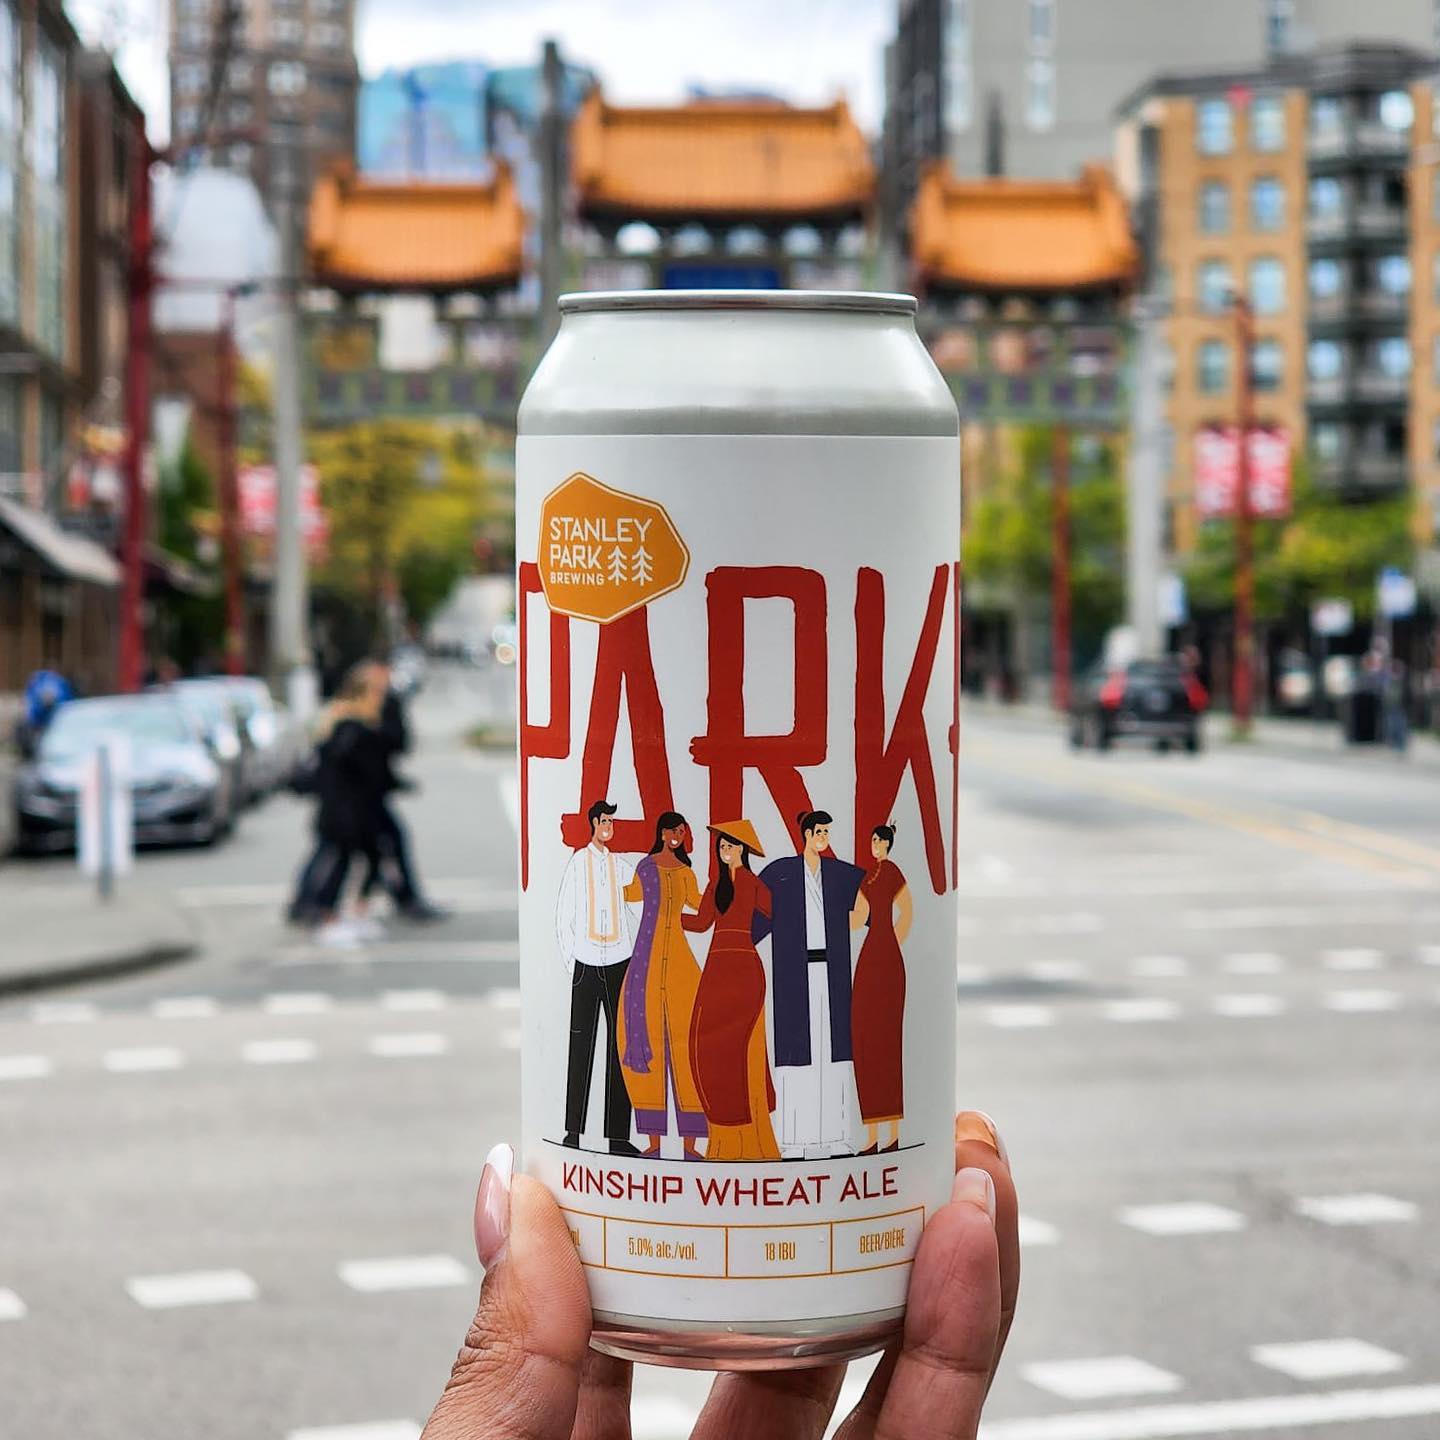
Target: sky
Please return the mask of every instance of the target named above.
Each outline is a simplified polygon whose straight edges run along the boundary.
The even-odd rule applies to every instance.
[[[357,53],[363,74],[373,75],[390,66],[453,58],[480,59],[498,66],[536,61],[544,38],[556,38],[565,58],[594,68],[610,98],[625,103],[675,100],[691,84],[771,90],[799,103],[826,103],[843,92],[866,131],[878,131],[882,100],[882,51],[895,26],[896,0],[358,0]],[[150,118],[152,139],[167,136],[166,0],[66,0],[70,15],[87,40],[115,48],[123,76]]]

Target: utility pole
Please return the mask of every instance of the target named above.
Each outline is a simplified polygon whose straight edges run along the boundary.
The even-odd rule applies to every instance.
[[[1240,737],[1248,734],[1252,721],[1254,669],[1254,584],[1249,440],[1253,426],[1253,391],[1251,365],[1253,315],[1247,298],[1239,294],[1232,296],[1236,335],[1237,414],[1234,639],[1232,706],[1234,730]]]
[[[226,673],[239,676],[245,673],[245,627],[243,603],[243,562],[240,526],[237,465],[236,337],[236,289],[231,285],[222,293],[222,321],[218,338],[217,375],[217,402],[220,460],[219,493],[225,608],[224,660]]]
[[[127,438],[124,481],[125,509],[120,551],[122,584],[119,624],[118,687],[123,693],[141,689],[144,669],[144,556],[145,517],[144,466],[149,437],[151,338],[151,308],[154,285],[152,236],[151,149],[142,123],[132,130],[132,174],[127,283],[128,293],[128,327],[125,384]]]
[[[559,324],[557,304],[562,281],[562,258],[561,254],[564,187],[563,166],[563,72],[556,41],[547,39],[544,43],[542,63],[542,105],[539,128],[541,196],[539,273],[540,287],[539,343],[541,355],[553,339]]]
[[[1070,433],[1066,426],[1053,426],[1051,462],[1052,506],[1052,703],[1055,710],[1062,713],[1069,711],[1071,696],[1071,536],[1069,499]]]
[[[1127,459],[1127,574],[1126,579],[1127,621],[1135,636],[1138,654],[1143,657],[1157,656],[1162,649],[1159,604],[1163,503],[1163,463],[1162,448],[1163,406],[1159,304],[1153,296],[1138,297],[1133,308],[1134,349],[1131,370],[1131,439]]]
[[[298,329],[300,270],[297,201],[304,193],[303,163],[296,121],[276,121],[271,132],[272,152],[271,183],[281,259],[279,302],[273,324],[273,411],[276,488],[272,605],[270,618],[271,666],[275,684],[293,712],[303,721],[314,712],[318,700],[308,636],[308,593],[300,494],[302,455]]]

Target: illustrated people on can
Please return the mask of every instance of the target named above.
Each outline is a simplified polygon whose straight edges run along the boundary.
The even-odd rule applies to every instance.
[[[576,1148],[587,1119],[594,1056],[602,1014],[610,1041],[605,1049],[604,1131],[612,1155],[639,1155],[631,1140],[631,1107],[620,1065],[618,1033],[622,989],[632,950],[631,919],[623,894],[632,877],[632,866],[609,850],[617,807],[602,799],[588,807],[591,841],[571,857],[563,874],[556,915],[557,942],[561,957],[572,975],[564,1145]]]
[[[863,870],[828,853],[832,816],[818,809],[797,816],[803,852],[771,862],[759,875],[771,893],[771,919],[756,926],[755,939],[770,933],[775,1060],[779,1098],[780,1147],[784,1158],[821,1158],[853,1153],[854,1093],[851,1021],[852,979],[851,945],[852,911],[861,910],[855,924],[864,924]]]
[[[646,1155],[659,1156],[662,1138],[668,1131],[668,1095],[674,1097],[677,1125],[687,1159],[701,1159],[696,1142],[707,1134],[707,1125],[693,1073],[690,1046],[691,1022],[701,975],[681,924],[685,910],[699,911],[702,897],[686,847],[687,821],[673,810],[658,816],[652,849],[638,864],[623,898],[642,907],[622,994],[618,1040],[623,1074],[638,1132],[647,1139]]]
[[[861,1155],[899,1149],[899,1126],[904,1114],[903,1081],[903,1037],[906,979],[902,948],[913,922],[913,901],[905,877],[890,858],[896,832],[894,822],[873,828],[870,844],[875,863],[861,885],[869,927],[856,963],[852,989],[852,1045],[859,1114],[866,1127],[866,1143]],[[888,1143],[880,1144],[880,1127],[888,1127]]]
[[[682,915],[682,926],[692,933],[715,929],[696,996],[690,1033],[690,1053],[701,1102],[708,1124],[707,1161],[779,1160],[780,1154],[771,1118],[777,1101],[766,1046],[764,969],[752,938],[752,927],[770,916],[770,894],[762,879],[750,871],[750,856],[764,854],[751,822],[743,819],[709,824],[707,828],[715,837],[716,868],[696,915]]]

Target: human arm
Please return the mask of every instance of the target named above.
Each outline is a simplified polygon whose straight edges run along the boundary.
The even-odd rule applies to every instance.
[[[849,927],[852,932],[864,928],[870,917],[870,907],[868,898],[862,889],[857,894],[853,907],[850,912]]]
[[[907,884],[901,886],[895,898],[895,905],[898,912],[895,928],[897,940],[903,944],[907,938],[913,924],[913,898]]]
[[[773,862],[758,875],[757,902],[752,916],[751,929],[751,942],[757,944],[773,931],[773,887],[779,881],[782,872],[777,869],[778,862]]]
[[[682,927],[686,932],[698,933],[710,929],[715,922],[716,916],[714,897],[714,884],[708,886],[698,906],[698,913],[692,915],[682,912],[680,918]]]

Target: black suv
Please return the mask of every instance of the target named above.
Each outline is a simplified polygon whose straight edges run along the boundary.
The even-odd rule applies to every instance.
[[[1150,660],[1134,660],[1122,668],[1099,667],[1077,686],[1071,710],[1070,741],[1075,749],[1090,745],[1104,751],[1120,738],[1148,741],[1162,751],[1177,743],[1193,754],[1201,749],[1200,717],[1208,703],[1207,693],[1191,670],[1176,656]]]

